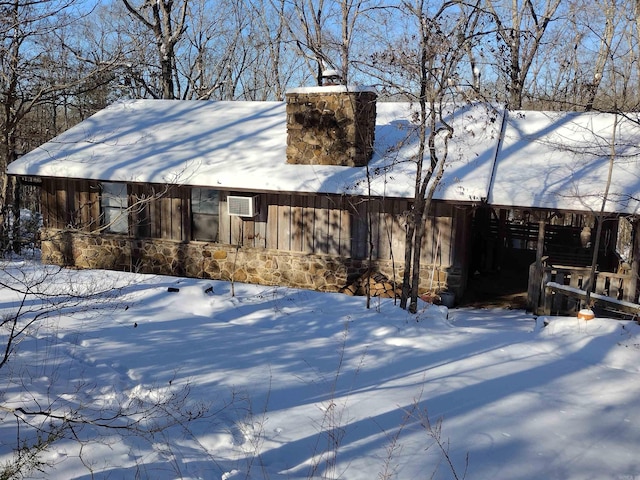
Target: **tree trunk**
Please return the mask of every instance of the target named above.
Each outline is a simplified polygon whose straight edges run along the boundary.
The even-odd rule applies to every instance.
[[[614,19],[616,8],[615,1],[611,0],[607,0],[607,4],[603,7],[605,11],[605,29],[601,40],[592,81],[587,87],[588,90],[585,105],[585,110],[588,111],[592,110],[598,90],[604,75],[605,66],[610,55],[613,38],[615,30]]]
[[[15,177],[9,177],[9,187],[12,200],[12,248],[15,254],[20,254],[22,245],[20,205],[21,193],[21,180]]]
[[[594,290],[595,280],[595,275],[597,264],[602,226],[605,208],[608,198],[608,194],[611,184],[613,167],[616,156],[615,139],[618,126],[618,115],[615,113],[610,144],[610,150],[608,171],[608,175],[606,180],[605,189],[602,200],[600,211],[598,212],[597,219],[598,223],[597,228],[590,272],[588,289],[586,291],[585,305],[588,309],[590,306],[590,301],[591,291]]]
[[[413,242],[415,229],[415,222],[413,218],[415,215],[415,211],[409,211],[407,217],[407,222],[405,240],[404,270],[403,275],[400,308],[406,309],[410,291],[411,268],[413,255],[412,252],[414,244]]]
[[[417,301],[419,290],[421,267],[422,243],[426,231],[424,214],[425,206],[424,202],[422,202],[420,214],[415,217],[419,219],[415,228],[413,253],[412,270],[411,290],[410,294],[409,313],[417,313]]]
[[[175,99],[174,87],[173,74],[173,65],[170,57],[168,58],[163,58],[161,61],[161,69],[162,91],[162,99]]]

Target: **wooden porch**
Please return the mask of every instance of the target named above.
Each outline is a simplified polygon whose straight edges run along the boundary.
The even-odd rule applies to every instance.
[[[573,315],[583,308],[591,308],[640,317],[640,305],[638,305],[638,273],[640,269],[640,221],[633,222],[631,240],[631,263],[611,262],[602,247],[598,248],[598,241],[592,248],[598,249],[597,261],[593,255],[589,261],[585,255],[576,255],[582,250],[576,250],[564,256],[555,255],[545,240],[546,220],[540,219],[536,251],[536,261],[529,267],[527,299],[527,306],[536,315]],[[596,267],[591,281],[592,269],[590,263],[596,261]],[[599,221],[603,222],[604,218],[600,217]]]
[[[581,308],[592,307],[635,316],[640,315],[640,307],[637,303],[638,299],[636,284],[636,276],[629,271],[618,273],[596,271],[594,285],[589,286],[590,267],[555,266],[547,263],[548,258],[544,256],[539,269],[537,263],[531,264],[529,272],[528,299],[528,307],[537,315],[572,315],[577,313]],[[585,305],[587,291],[591,292],[589,301],[589,305]]]

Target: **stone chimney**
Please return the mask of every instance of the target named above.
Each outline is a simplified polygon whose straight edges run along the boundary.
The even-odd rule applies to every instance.
[[[324,86],[294,89],[286,92],[287,134],[287,163],[294,164],[334,165],[347,166],[363,166],[367,164],[373,153],[376,113],[376,93],[372,88],[352,87],[340,85],[328,85]]]

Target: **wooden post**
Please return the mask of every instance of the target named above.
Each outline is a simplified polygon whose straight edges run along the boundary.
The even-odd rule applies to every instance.
[[[637,284],[640,262],[640,219],[636,217],[633,221],[632,246],[632,259],[629,283],[624,290],[624,300],[636,303],[637,289]]]
[[[544,293],[542,305],[543,311],[541,312],[545,315],[551,315],[552,310],[552,306],[554,298],[552,288],[544,286],[546,287],[543,289]]]
[[[497,262],[498,268],[502,268],[504,261],[504,253],[506,245],[507,219],[507,215],[508,211],[505,209],[500,209],[499,214],[498,238],[497,253]]]
[[[532,300],[532,309],[536,314],[541,306],[541,301],[543,296],[544,288],[542,284],[543,270],[542,260],[544,252],[544,246],[546,223],[546,219],[539,220],[538,236],[537,240],[536,257],[535,270],[533,282],[534,292],[534,297]]]

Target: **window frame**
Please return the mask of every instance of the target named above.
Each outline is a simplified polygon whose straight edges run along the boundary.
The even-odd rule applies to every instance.
[[[101,227],[105,232],[115,234],[128,235],[130,226],[129,217],[129,197],[128,186],[126,183],[114,182],[100,182],[100,211]]]
[[[220,212],[221,192],[217,189],[205,187],[192,187],[190,194],[191,234],[191,239],[195,241],[218,243],[220,236]],[[210,235],[206,234],[208,232],[212,233]]]

